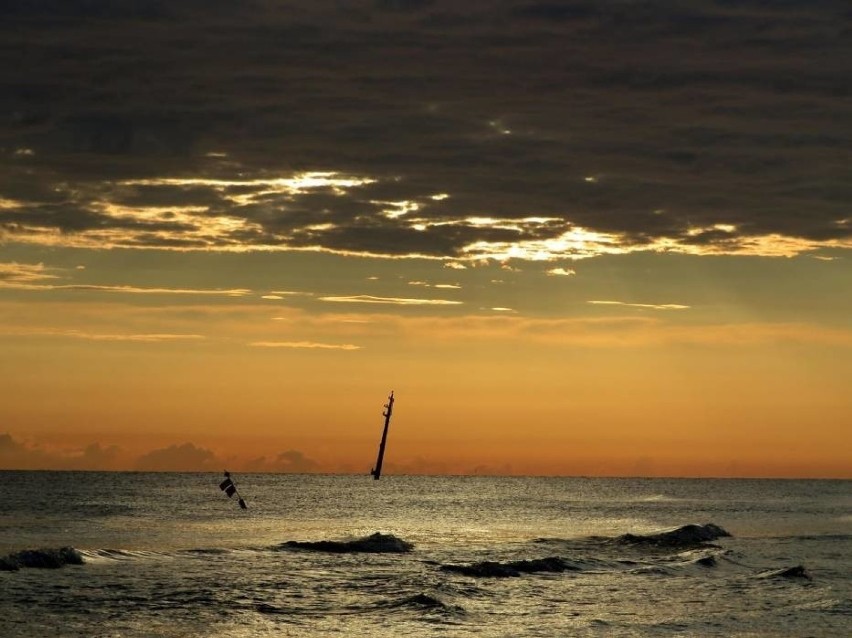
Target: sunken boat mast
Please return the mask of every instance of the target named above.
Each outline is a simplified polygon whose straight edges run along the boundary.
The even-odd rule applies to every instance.
[[[236,494],[238,498],[238,503],[241,509],[247,509],[247,504],[239,492],[234,481],[231,476],[230,472],[226,470],[224,472],[224,480],[219,484],[220,488],[229,498]]]
[[[389,396],[388,403],[384,405],[385,411],[382,413],[385,418],[384,426],[375,467],[371,470],[371,474],[375,480],[379,480],[381,475],[384,454],[394,400],[394,395],[392,390]]]

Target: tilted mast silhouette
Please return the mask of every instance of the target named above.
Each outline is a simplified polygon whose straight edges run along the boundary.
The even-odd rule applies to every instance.
[[[385,411],[382,413],[385,419],[382,437],[379,447],[378,455],[375,467],[371,470],[371,474],[375,480],[379,480],[381,475],[383,460],[385,449],[389,425],[391,417],[394,400],[394,394],[391,390],[387,404],[385,404]]]

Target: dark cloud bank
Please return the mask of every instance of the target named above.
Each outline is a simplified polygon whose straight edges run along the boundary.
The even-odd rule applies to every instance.
[[[88,235],[116,245],[180,248],[273,246],[313,247],[361,253],[456,257],[475,241],[551,240],[575,226],[619,235],[622,246],[649,246],[663,237],[686,249],[737,247],[747,237],[775,235],[806,240],[809,245],[849,245],[852,53],[849,4],[830,0],[760,0],[501,2],[402,1],[348,2],[45,0],[4,0],[0,12],[0,239],[39,241],[54,230],[68,241]],[[339,189],[326,185],[298,193],[277,191],[268,181],[306,171],[333,171],[374,181]],[[461,221],[472,216],[506,219],[545,217],[550,221],[507,228]],[[189,212],[147,216],[117,213],[112,207],[195,207]],[[389,201],[418,203],[419,209],[397,217],[385,214]],[[246,223],[214,231],[204,224],[225,215]],[[142,180],[204,178],[194,183]]]

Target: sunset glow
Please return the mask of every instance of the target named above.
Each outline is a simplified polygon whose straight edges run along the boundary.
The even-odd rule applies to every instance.
[[[84,20],[20,18],[5,40],[15,57],[0,72],[7,115],[0,124],[0,374],[0,468],[133,470],[152,451],[174,448],[168,470],[268,470],[278,453],[299,452],[294,471],[366,473],[376,447],[383,400],[396,392],[394,428],[386,473],[702,476],[852,477],[852,293],[852,229],[849,222],[848,102],[838,97],[849,81],[836,40],[793,30],[800,47],[779,46],[771,28],[723,53],[716,25],[748,18],[765,25],[772,7],[734,9],[711,2],[706,31],[665,19],[659,33],[617,34],[642,26],[589,7],[575,15],[551,2],[482,8],[405,2],[349,11],[302,3],[292,11],[270,2],[248,7],[162,10],[164,24],[128,13]],[[629,53],[612,44],[633,41]]]

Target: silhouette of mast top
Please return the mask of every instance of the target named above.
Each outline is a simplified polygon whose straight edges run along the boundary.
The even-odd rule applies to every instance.
[[[371,470],[371,474],[375,480],[379,480],[381,475],[383,460],[391,415],[394,401],[393,391],[392,390],[389,396],[388,403],[384,405],[385,411],[382,413],[385,418],[384,426],[375,467]]]

